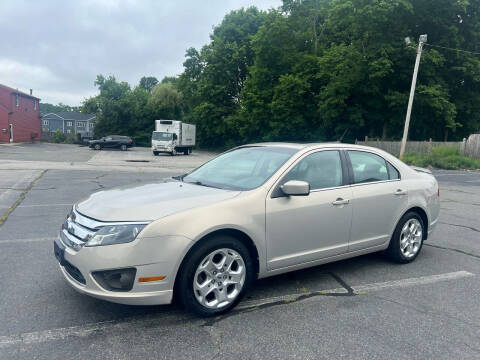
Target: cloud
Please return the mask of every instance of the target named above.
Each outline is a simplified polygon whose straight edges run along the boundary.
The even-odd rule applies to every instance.
[[[186,48],[193,47],[199,48],[208,42],[213,26],[219,24],[226,13],[234,9],[254,5],[262,9],[281,6],[281,0],[144,0],[140,1],[126,0],[94,0],[72,1],[57,0],[41,1],[3,0],[0,27],[2,35],[2,49],[0,57],[0,83],[26,91],[31,88],[45,102],[78,105],[84,98],[96,93],[94,81],[97,74],[112,75],[133,85],[137,84],[141,76],[155,76],[160,79],[167,75],[175,75],[181,72]]]

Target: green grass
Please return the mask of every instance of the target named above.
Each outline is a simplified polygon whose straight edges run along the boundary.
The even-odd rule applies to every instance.
[[[431,149],[431,154],[427,155],[411,154],[406,154],[402,160],[407,164],[422,167],[426,167],[431,166],[435,168],[452,170],[455,169],[480,169],[480,161],[461,155],[459,149],[455,147],[439,146]]]

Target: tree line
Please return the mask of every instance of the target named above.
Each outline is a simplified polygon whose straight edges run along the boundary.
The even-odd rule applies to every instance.
[[[400,139],[402,132],[419,34],[428,34],[428,44],[424,47],[411,119],[410,140],[449,140],[460,139],[480,129],[480,55],[480,26],[480,0],[285,0],[277,10],[261,11],[254,7],[232,11],[213,30],[209,42],[200,49],[187,48],[183,73],[159,81],[154,77],[143,77],[135,88],[110,76],[99,75],[95,82],[100,94],[84,100],[83,111],[97,113],[96,136],[115,133],[133,136],[138,143],[148,144],[155,119],[180,119],[197,125],[198,142],[201,147],[225,148],[244,143],[262,141],[352,141],[365,138]],[[407,36],[412,42],[408,45],[404,40]]]

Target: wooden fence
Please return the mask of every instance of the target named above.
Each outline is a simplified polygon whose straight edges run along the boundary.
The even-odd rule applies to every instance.
[[[473,158],[480,159],[480,134],[474,134],[469,136],[469,138],[459,142],[445,142],[423,141],[407,141],[405,154],[414,153],[422,155],[428,155],[433,147],[444,146],[457,147],[460,151],[460,153]],[[356,140],[355,144],[370,146],[379,148],[392,154],[398,156],[400,152],[401,142],[399,141],[390,141],[370,140],[366,137],[365,141],[360,141]]]

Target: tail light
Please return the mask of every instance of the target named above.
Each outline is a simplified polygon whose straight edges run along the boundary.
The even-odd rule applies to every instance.
[[[437,196],[440,197],[440,190],[438,186],[437,191]]]
[[[134,140],[131,139],[129,139],[128,142],[130,143]]]

